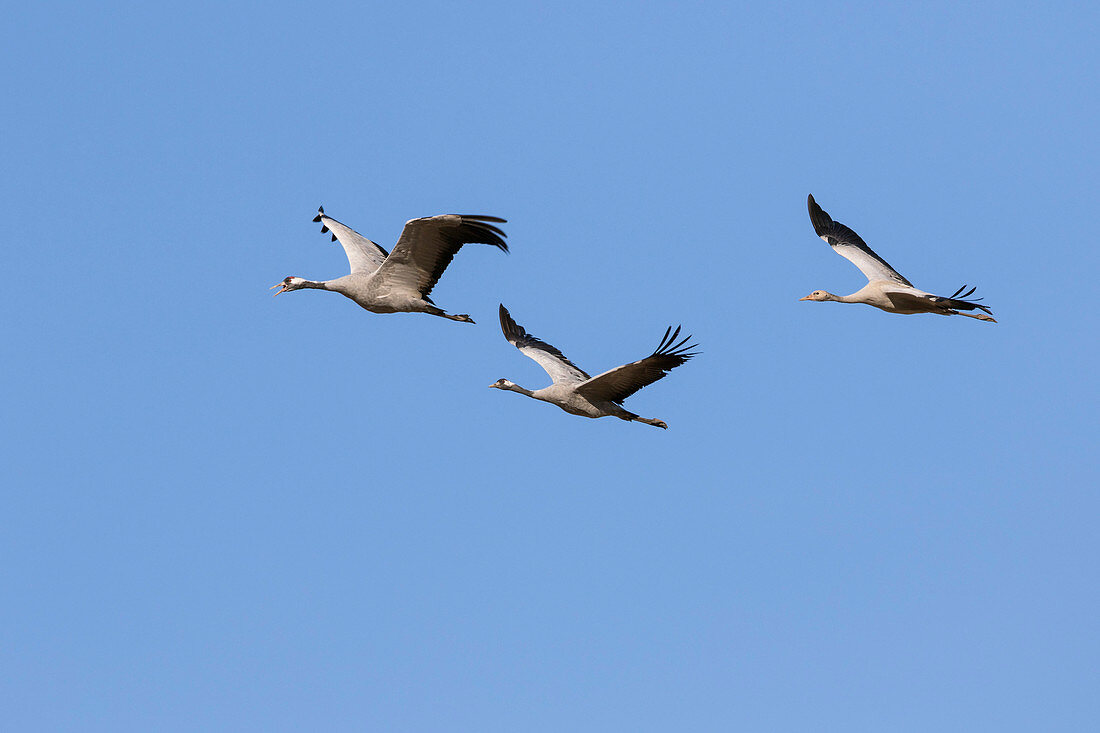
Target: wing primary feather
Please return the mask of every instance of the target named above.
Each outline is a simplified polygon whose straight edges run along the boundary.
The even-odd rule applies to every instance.
[[[816,234],[819,236],[826,236],[833,221],[829,215],[819,206],[811,193],[808,197],[808,206],[810,218]]]
[[[955,299],[963,299],[968,298],[976,291],[976,287],[971,287],[969,291],[963,292],[967,287],[967,285],[964,285],[955,292],[950,298]]]
[[[457,238],[459,243],[481,243],[493,245],[505,252],[509,252],[508,246],[504,239],[506,235],[500,228],[461,214],[462,220],[462,228],[466,230],[463,235]]]
[[[498,313],[503,334],[508,342],[515,344],[521,336],[518,325],[511,317],[509,312],[503,304],[500,304]]]
[[[692,336],[688,335],[677,343],[676,342],[682,327],[678,326],[673,333],[671,325],[666,331],[665,336],[658,347],[652,354],[656,356],[692,356],[696,353],[686,354],[687,351],[698,346],[697,344],[685,345],[691,340]],[[669,335],[671,331],[671,338]]]
[[[464,214],[466,215],[461,215],[463,218],[497,223],[507,223],[506,219],[494,216],[486,215],[478,215]]]
[[[937,296],[933,296],[933,300],[940,301],[946,301],[950,307],[960,310],[968,310],[979,309],[989,314],[992,314],[991,308],[978,302],[984,298],[969,298],[976,290],[976,286],[966,290],[967,286],[965,285],[948,298],[944,298]]]
[[[664,346],[667,339],[668,339],[672,329],[670,325],[664,334],[661,339],[657,348],[654,353],[659,352]]]

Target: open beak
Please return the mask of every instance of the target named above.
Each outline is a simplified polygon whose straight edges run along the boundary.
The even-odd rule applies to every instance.
[[[269,288],[270,289],[281,288],[273,295],[276,296],[285,291],[286,285],[283,281]]]

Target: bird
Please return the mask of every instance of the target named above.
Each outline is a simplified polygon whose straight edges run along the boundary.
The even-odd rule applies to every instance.
[[[621,403],[640,389],[661,379],[674,369],[698,354],[689,350],[697,345],[686,345],[691,335],[677,342],[681,328],[668,328],[655,351],[643,359],[617,367],[594,377],[590,376],[571,361],[558,349],[528,333],[514,321],[504,305],[500,303],[499,314],[502,331],[507,341],[541,366],[554,382],[551,386],[532,391],[503,378],[488,387],[515,392],[556,405],[568,413],[591,418],[616,417],[625,421],[636,421],[664,429],[669,426],[660,419],[642,417],[625,409]]]
[[[808,197],[809,215],[817,235],[829,244],[835,252],[852,262],[868,279],[868,284],[852,295],[838,296],[823,290],[816,290],[799,300],[806,301],[831,301],[847,303],[864,303],[888,312],[900,314],[933,313],[943,315],[960,315],[988,322],[996,322],[989,307],[978,303],[978,299],[970,299],[976,288],[964,286],[948,297],[934,295],[917,288],[866,245],[856,232],[831,218],[817,203],[811,193]],[[984,313],[965,313],[977,309]]]
[[[321,233],[332,232],[332,241],[341,243],[349,262],[351,274],[328,281],[313,281],[290,275],[270,289],[280,288],[274,295],[301,289],[329,290],[342,294],[372,313],[414,312],[428,314],[460,322],[475,323],[468,314],[453,315],[436,306],[429,295],[444,271],[464,244],[477,243],[490,244],[508,253],[504,232],[495,225],[507,220],[494,216],[448,214],[407,220],[399,239],[390,252],[326,214],[321,206],[313,221],[322,224]]]

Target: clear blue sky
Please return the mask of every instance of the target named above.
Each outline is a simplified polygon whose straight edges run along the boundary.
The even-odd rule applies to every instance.
[[[760,731],[1090,730],[1100,720],[1097,450],[1097,8],[1096,4],[411,3],[327,5],[30,3],[9,10],[0,32],[3,238],[3,507],[0,513],[0,709],[9,730]],[[272,299],[268,287],[290,273],[323,280],[345,273],[344,255],[311,221],[317,206],[389,247],[408,218],[454,211],[506,216],[511,256],[477,245],[460,253],[433,294],[440,306],[476,317],[477,327],[416,315],[373,316],[337,295],[305,291]],[[592,373],[646,355],[670,322],[693,331],[705,354],[627,402],[671,429],[583,418],[486,386],[502,376],[538,388],[547,377],[500,337],[497,303]],[[814,236],[804,205],[808,192],[920,287],[943,294],[975,284],[1000,321],[889,315],[867,307],[797,302],[814,288],[852,293],[863,277]]]

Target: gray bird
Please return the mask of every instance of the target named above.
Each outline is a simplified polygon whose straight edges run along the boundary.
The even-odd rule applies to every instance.
[[[554,382],[551,386],[531,391],[503,378],[488,387],[516,392],[556,405],[568,413],[593,418],[612,416],[627,421],[637,421],[665,429],[669,426],[662,420],[641,417],[625,409],[621,403],[640,389],[661,379],[672,369],[681,365],[698,353],[688,351],[696,345],[685,346],[690,336],[676,343],[681,329],[669,327],[656,350],[644,359],[614,368],[592,378],[568,359],[555,347],[529,334],[512,319],[507,309],[501,304],[499,310],[500,323],[505,338],[524,354],[542,366]]]
[[[321,233],[332,231],[332,241],[339,241],[346,253],[351,270],[349,275],[326,281],[313,281],[290,275],[271,289],[280,288],[274,295],[300,289],[317,289],[337,292],[349,298],[367,310],[376,313],[414,312],[425,313],[456,321],[474,323],[468,314],[451,315],[435,305],[429,295],[446,268],[464,244],[477,243],[490,244],[507,253],[506,235],[494,223],[506,223],[505,219],[481,215],[442,215],[408,220],[394,249],[388,253],[379,245],[325,214],[322,206],[313,221],[322,223]]]
[[[932,313],[944,315],[960,315],[990,322],[996,322],[987,306],[978,303],[978,299],[968,300],[976,288],[964,292],[966,284],[949,297],[934,295],[918,289],[867,246],[863,240],[852,229],[832,219],[809,194],[808,207],[811,221],[818,236],[829,244],[835,252],[852,262],[868,279],[868,284],[852,295],[838,296],[823,290],[817,290],[799,300],[868,304],[891,313],[903,314]],[[985,312],[976,314],[960,312],[978,309]]]

